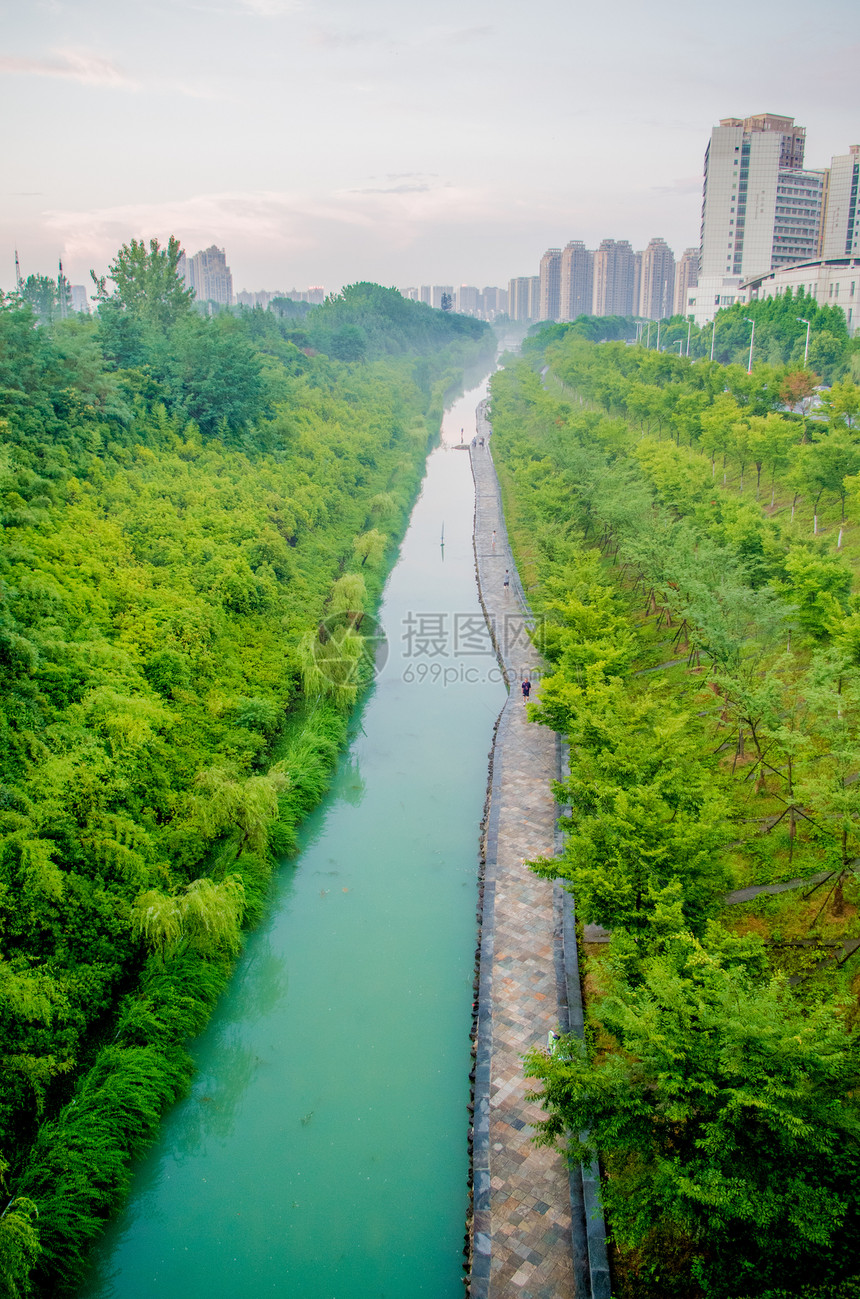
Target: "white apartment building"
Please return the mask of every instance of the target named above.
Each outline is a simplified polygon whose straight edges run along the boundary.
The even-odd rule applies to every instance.
[[[847,154],[834,156],[831,161],[830,175],[825,218],[820,251],[824,258],[842,257],[860,253],[860,213],[858,209],[858,182],[860,178],[860,145],[852,145]]]
[[[481,294],[476,286],[460,285],[457,291],[456,300],[456,308],[459,313],[475,316],[479,314],[481,306]]]
[[[700,328],[710,322],[721,308],[729,307],[738,301],[743,300],[740,277],[728,275],[699,276],[697,283],[687,287],[685,304],[678,312],[688,318],[692,317],[694,323]]]
[[[815,252],[820,235],[825,179],[825,172],[803,170],[805,129],[796,125],[794,119],[767,113],[743,119],[725,118],[713,130],[705,157],[699,277],[739,276],[745,279]]]
[[[676,265],[675,292],[673,307],[674,314],[687,315],[687,295],[690,288],[696,286],[698,279],[699,255],[700,251],[698,247],[686,248]]]
[[[508,294],[508,314],[513,321],[531,321],[539,319],[540,303],[540,276],[515,277],[509,281]]]
[[[783,266],[818,255],[824,205],[826,172],[794,169],[780,171],[778,176],[773,227],[772,268]]]

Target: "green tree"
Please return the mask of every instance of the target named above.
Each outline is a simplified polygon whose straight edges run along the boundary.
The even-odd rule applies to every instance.
[[[29,275],[21,287],[20,296],[22,301],[29,305],[42,323],[50,323],[57,317],[59,308],[56,282],[49,277],[41,275]]]
[[[790,1288],[810,1276],[837,1278],[853,1265],[859,1243],[856,1182],[860,1164],[860,1120],[856,1092],[860,1076],[860,1039],[845,1029],[838,1005],[825,1000],[811,1007],[797,1004],[783,978],[761,979],[761,955],[748,940],[733,940],[713,929],[702,942],[680,928],[677,905],[662,912],[663,935],[652,954],[636,958],[628,946],[622,952],[615,981],[600,1005],[600,1019],[612,1044],[587,1054],[574,1039],[566,1039],[552,1056],[533,1051],[526,1072],[544,1084],[539,1096],[550,1117],[542,1122],[539,1138],[547,1144],[564,1141],[573,1159],[596,1153],[605,1163],[603,1194],[617,1242],[645,1253],[662,1248],[659,1227],[689,1241],[693,1259],[691,1283],[698,1281],[710,1299],[759,1294],[780,1284]]]
[[[190,311],[194,295],[192,290],[185,287],[177,272],[181,251],[179,241],[171,235],[166,247],[161,247],[157,239],[150,238],[148,248],[144,240],[132,239],[131,243],[123,245],[110,265],[107,276],[115,285],[113,293],[108,296],[105,277],[99,277],[91,270],[91,276],[95,284],[101,312],[108,303],[116,311],[126,313],[162,331],[173,325]]]

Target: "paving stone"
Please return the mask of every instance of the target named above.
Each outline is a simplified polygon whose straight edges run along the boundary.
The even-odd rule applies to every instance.
[[[531,1084],[523,1076],[523,1054],[542,1045],[561,1019],[557,989],[552,884],[529,872],[526,861],[554,854],[556,807],[549,784],[557,775],[556,736],[546,728],[529,722],[519,686],[526,674],[534,681],[538,675],[535,651],[522,632],[530,616],[515,572],[500,507],[495,472],[488,448],[490,427],[479,425],[486,447],[472,447],[471,456],[476,485],[475,544],[482,599],[504,661],[511,691],[497,731],[486,879],[492,878],[492,1041],[489,1098],[490,1125],[489,1158],[491,1261],[486,1299],[571,1299],[575,1296],[570,1237],[569,1178],[567,1167],[559,1152],[533,1146],[531,1139],[543,1110],[524,1096]],[[503,581],[506,568],[512,581],[508,588]]]

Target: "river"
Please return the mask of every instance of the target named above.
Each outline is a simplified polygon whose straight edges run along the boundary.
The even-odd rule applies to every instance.
[[[131,1197],[94,1252],[94,1268],[81,1299],[251,1299],[268,1293],[288,1299],[455,1299],[462,1295],[462,1248],[467,1199],[467,1112],[478,840],[493,725],[506,696],[477,604],[472,543],[473,487],[468,454],[454,449],[463,428],[469,441],[485,382],[449,408],[397,561],[386,586],[380,616],[389,640],[389,657],[353,720],[351,744],[342,757],[329,795],[303,826],[300,852],[279,870],[267,918],[250,937],[229,988],[193,1050],[197,1070],[190,1094],[166,1116],[158,1143],[135,1168]]]

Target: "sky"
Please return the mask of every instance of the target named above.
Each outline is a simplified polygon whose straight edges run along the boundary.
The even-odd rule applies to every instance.
[[[790,115],[807,128],[806,166],[821,167],[860,139],[856,81],[860,44],[855,0],[748,0],[742,5],[539,0],[215,0],[0,0],[0,289],[13,289],[15,247],[24,273],[55,274],[59,257],[71,282],[88,284],[90,267],[103,274],[117,249],[133,237],[177,237],[190,254],[214,243],[226,249],[236,291],[324,286],[328,292],[362,279],[403,287],[421,284],[505,285],[512,276],[536,274],[543,250],[579,238],[592,248],[603,238],[629,239],[636,249],[661,235],[678,254],[698,242],[703,154],[718,119],[767,111]]]

